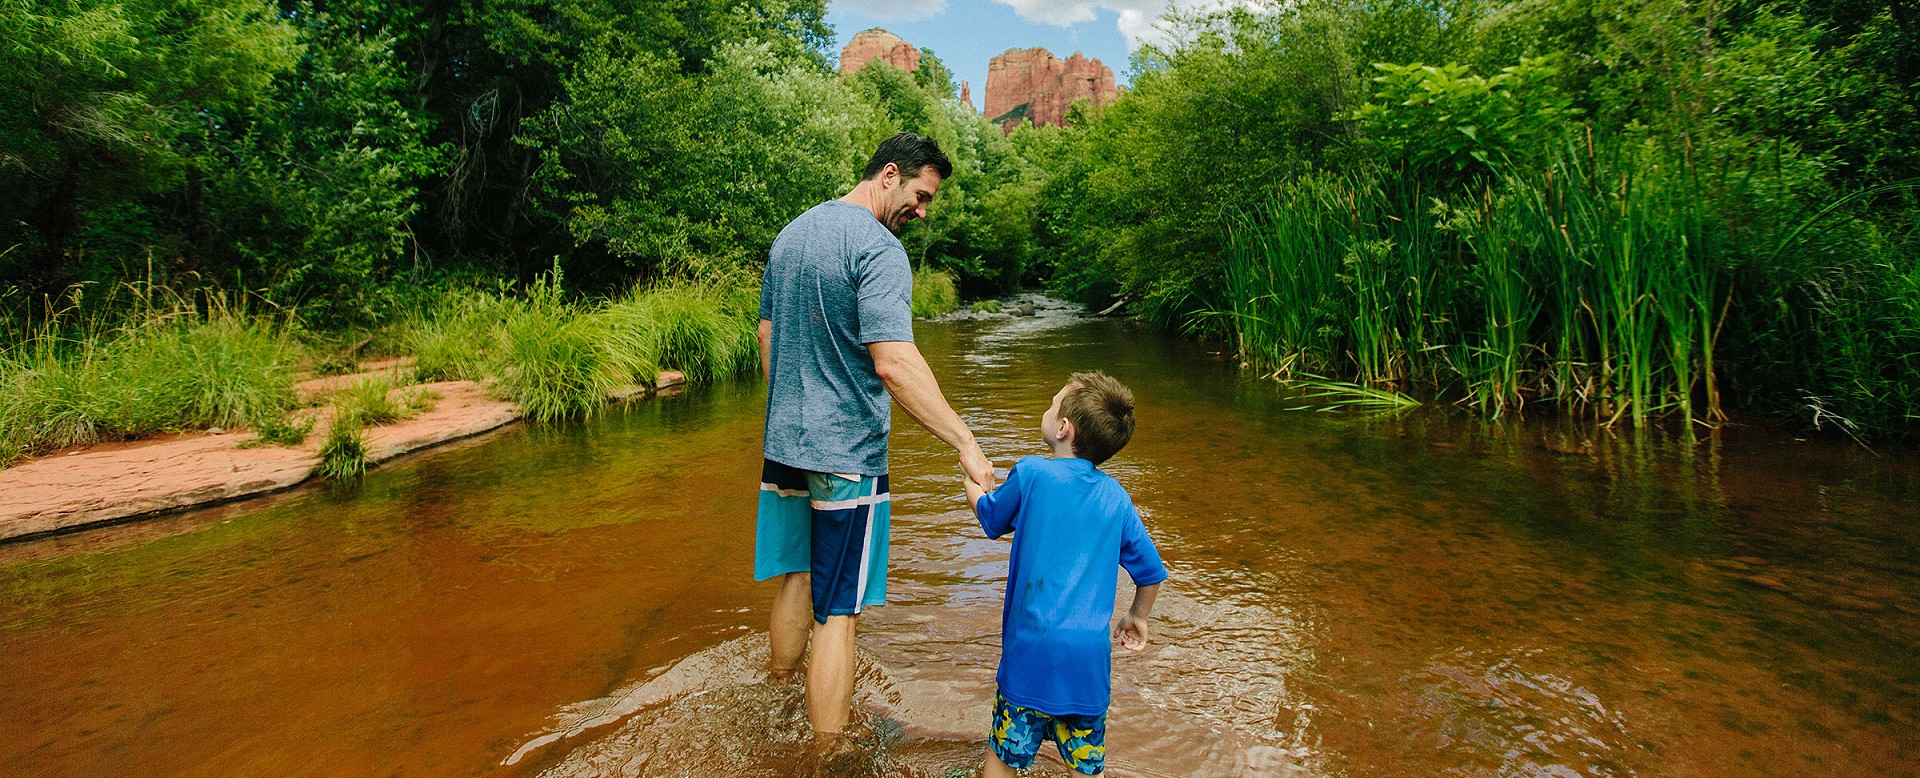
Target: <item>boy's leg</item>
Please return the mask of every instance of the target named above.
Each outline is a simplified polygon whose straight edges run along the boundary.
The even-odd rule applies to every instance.
[[[816,629],[809,658],[807,678],[807,697],[808,715],[817,739],[835,738],[844,730],[849,718],[854,680],[857,615],[831,615]]]
[[[1012,768],[1007,766],[989,746],[984,773],[984,778],[1017,778],[1017,772]]]
[[[1040,748],[1049,717],[1042,713],[1012,704],[996,691],[988,737],[989,758],[986,763],[986,776],[1014,776],[1016,770],[1025,769],[1031,765]]]
[[[772,610],[770,629],[771,648],[769,666],[770,673],[776,677],[788,677],[794,673],[805,653],[813,624],[811,616],[811,585],[809,572],[785,573]]]

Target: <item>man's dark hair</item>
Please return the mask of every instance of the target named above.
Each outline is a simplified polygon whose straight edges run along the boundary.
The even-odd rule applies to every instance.
[[[1070,383],[1075,387],[1062,401],[1061,415],[1071,422],[1075,433],[1071,444],[1075,455],[1097,466],[1113,456],[1128,443],[1135,426],[1133,393],[1115,379],[1100,372],[1073,373]]]
[[[908,132],[901,132],[884,140],[870,159],[863,173],[863,180],[871,180],[878,176],[887,164],[892,163],[897,166],[903,179],[916,178],[930,165],[944,181],[952,176],[952,165],[935,140]]]

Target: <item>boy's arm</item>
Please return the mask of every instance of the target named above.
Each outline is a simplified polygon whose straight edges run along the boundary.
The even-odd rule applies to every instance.
[[[1147,625],[1160,584],[1169,576],[1163,562],[1136,509],[1130,509],[1122,527],[1120,563],[1137,587],[1133,604],[1116,625],[1114,634],[1126,649],[1138,651],[1146,647],[1148,630]]]
[[[1005,482],[990,493],[979,483],[971,478],[964,478],[968,503],[973,510],[986,537],[996,539],[1014,531],[1014,519],[1022,499],[1021,468],[1018,463],[1008,472]]]
[[[1147,644],[1148,634],[1148,623],[1160,585],[1156,583],[1137,587],[1132,604],[1127,613],[1122,615],[1114,630],[1114,635],[1119,638],[1124,648],[1135,651],[1143,650]]]

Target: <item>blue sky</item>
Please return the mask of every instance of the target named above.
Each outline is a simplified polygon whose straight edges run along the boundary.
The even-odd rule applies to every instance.
[[[1128,63],[1131,50],[1153,32],[1151,24],[1164,10],[1170,0],[830,0],[827,19],[835,28],[834,56],[858,32],[880,26],[919,48],[933,50],[959,80],[969,81],[975,108],[982,106],[989,60],[1007,50],[1042,46],[1063,60],[1077,50],[1113,69],[1118,85],[1129,84]]]

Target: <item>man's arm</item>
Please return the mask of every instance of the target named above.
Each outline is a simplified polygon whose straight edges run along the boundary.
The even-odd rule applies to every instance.
[[[917,423],[958,452],[960,463],[968,478],[984,488],[990,488],[995,482],[991,463],[977,444],[971,431],[946,401],[929,366],[913,343],[902,341],[882,341],[868,344],[876,371],[891,395]]]
[[[770,356],[772,329],[772,321],[765,319],[759,319],[757,333],[757,339],[763,378],[770,380]]]

